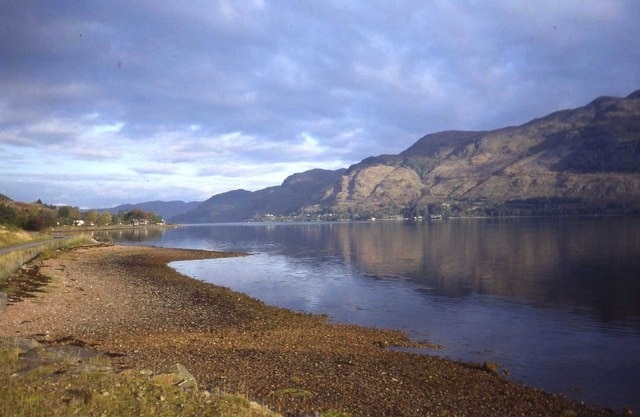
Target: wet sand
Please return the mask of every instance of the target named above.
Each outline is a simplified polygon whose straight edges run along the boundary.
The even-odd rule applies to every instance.
[[[248,296],[183,276],[167,266],[170,261],[213,258],[239,255],[204,251],[138,247],[109,246],[77,249],[42,262],[39,273],[51,277],[51,281],[31,298],[11,304],[0,318],[0,336],[18,335],[53,344],[82,344],[110,353],[116,367],[161,369],[176,362],[182,363],[195,375],[202,387],[212,391],[241,393],[287,416],[306,415],[315,411],[343,411],[355,416],[592,416],[615,415],[612,410],[602,410],[503,379],[497,374],[445,359],[390,350],[388,346],[416,346],[401,332],[327,323],[324,317],[297,313],[267,305]]]

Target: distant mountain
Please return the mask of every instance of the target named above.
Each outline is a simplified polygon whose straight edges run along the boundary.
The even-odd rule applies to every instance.
[[[169,218],[172,223],[202,223],[215,222],[219,219],[223,219],[227,222],[240,221],[250,217],[250,213],[253,208],[252,201],[253,192],[244,190],[235,190],[219,194],[214,196],[190,210]]]
[[[318,201],[323,197],[322,190],[334,183],[345,171],[344,169],[334,171],[317,169],[291,175],[280,185],[253,192],[245,190],[235,190],[216,195],[205,201],[192,210],[170,218],[171,222],[180,223],[232,222],[245,220],[269,215],[284,216],[297,212],[300,208]]]
[[[148,202],[144,202],[132,204],[125,204],[110,208],[97,209],[102,212],[106,211],[114,214],[122,211],[127,212],[135,208],[150,212],[156,213],[166,220],[175,216],[193,209],[198,206],[201,202],[193,201],[195,202],[173,201],[150,201]]]
[[[214,196],[194,209],[175,218],[178,222],[221,222],[284,216],[292,218],[313,218],[331,216],[335,218],[359,218],[427,215],[431,214],[468,215],[587,213],[640,211],[640,90],[625,98],[601,97],[582,107],[553,113],[522,125],[487,131],[445,131],[427,135],[398,155],[384,155],[368,158],[344,170],[332,171],[314,170],[288,177],[282,185],[254,192],[239,190]]]

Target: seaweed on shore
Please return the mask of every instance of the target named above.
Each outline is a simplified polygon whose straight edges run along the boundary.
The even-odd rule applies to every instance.
[[[16,272],[8,276],[6,280],[0,284],[0,292],[4,292],[8,297],[8,304],[19,302],[27,298],[33,298],[38,293],[44,292],[43,287],[47,285],[52,279],[40,273],[40,269],[38,265],[25,265]]]

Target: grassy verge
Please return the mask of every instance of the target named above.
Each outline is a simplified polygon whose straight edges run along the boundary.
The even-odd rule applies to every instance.
[[[63,417],[75,415],[84,416],[122,416],[165,417],[184,416],[275,417],[280,416],[240,395],[212,394],[206,391],[184,391],[177,386],[171,374],[162,374],[154,376],[131,370],[119,373],[103,372],[90,372],[78,374],[47,374],[42,370],[37,369],[25,374],[19,372],[19,352],[15,349],[0,349],[0,415],[19,417]]]
[[[21,229],[9,227],[0,224],[0,248],[25,243],[42,239],[46,238],[46,235],[43,235],[35,233],[30,233],[25,231]]]
[[[40,246],[33,247],[14,251],[0,255],[0,288],[1,290],[8,276],[12,274],[16,271],[23,265],[32,260],[38,257],[45,259],[55,256],[57,252],[71,249],[77,247],[97,244],[90,236],[83,234],[73,236],[63,239],[59,239],[44,243]]]
[[[64,251],[83,246],[88,246],[99,245],[100,243],[93,239],[90,235],[84,234],[80,234],[78,235],[70,236],[66,238],[56,241],[55,245],[47,246],[45,250],[39,256],[45,259],[50,257],[55,256],[56,252],[60,251]]]

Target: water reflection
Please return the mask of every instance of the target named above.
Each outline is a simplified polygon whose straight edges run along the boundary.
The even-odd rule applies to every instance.
[[[147,228],[141,227],[139,228],[134,228],[111,230],[95,231],[91,232],[91,237],[100,241],[108,241],[110,240],[122,243],[147,243],[151,241],[160,241],[165,230],[166,229],[158,228]]]
[[[551,218],[547,219],[462,219],[425,223],[402,222],[238,225],[223,225],[174,229],[140,229],[99,232],[116,241],[169,246],[270,253],[283,255],[319,265],[336,258],[359,275],[375,279],[409,280],[415,291],[431,296],[450,297],[467,297],[475,294],[495,296],[506,300],[529,303],[535,306],[570,305],[576,312],[593,315],[604,322],[624,321],[628,317],[640,317],[640,274],[640,220],[617,218],[609,219]]]
[[[384,223],[375,226],[361,225],[336,229],[335,240],[346,263],[354,263],[364,275],[380,278],[410,277],[420,290],[440,296],[461,297],[477,294],[487,294],[505,299],[526,301],[537,306],[567,304],[575,306],[577,310],[597,315],[599,319],[609,322],[640,315],[640,281],[637,277],[640,270],[640,229],[637,221],[628,219],[611,219],[604,221],[565,219],[538,220],[534,219],[519,219],[496,221],[470,219],[417,225]]]
[[[556,392],[601,405],[640,407],[636,392],[640,382],[640,242],[640,219],[609,218],[557,218],[549,219],[460,219],[427,223],[398,222],[195,226],[167,230],[163,233],[116,237],[153,245],[253,252],[254,257],[182,262],[171,264],[183,273],[250,294],[269,303],[299,310],[328,314],[336,320],[404,330],[416,338],[423,338],[446,346],[442,353],[457,359],[479,361],[491,359],[510,369],[514,378]]]

